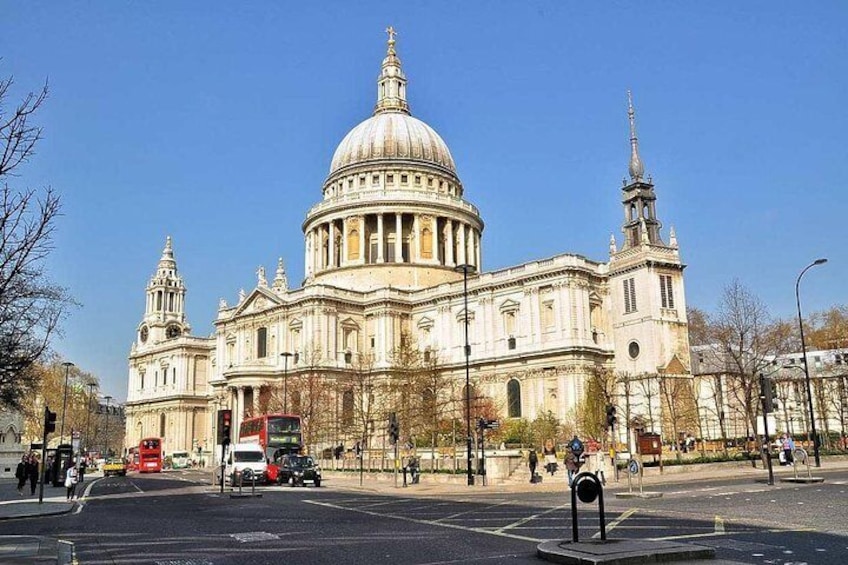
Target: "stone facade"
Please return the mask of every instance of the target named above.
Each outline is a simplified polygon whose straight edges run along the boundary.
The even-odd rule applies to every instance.
[[[305,280],[300,288],[289,289],[282,259],[270,284],[260,267],[255,290],[241,293],[235,305],[220,301],[214,338],[191,338],[184,315],[185,286],[177,275],[169,238],[158,269],[147,289],[147,309],[131,354],[127,425],[128,446],[144,435],[164,435],[166,451],[210,446],[214,436],[213,413],[222,406],[234,409],[235,426],[247,415],[261,412],[271,390],[309,372],[332,383],[350,372],[356,359],[367,353],[379,377],[392,374],[392,354],[407,340],[438,361],[438,369],[462,389],[465,381],[465,330],[468,323],[469,371],[476,394],[490,397],[503,417],[531,419],[549,411],[562,420],[573,414],[582,397],[586,378],[599,368],[638,374],[689,367],[683,267],[673,229],[667,245],[662,239],[653,182],[644,178],[635,135],[635,119],[631,104],[631,182],[625,182],[621,198],[625,213],[621,249],[612,238],[608,263],[573,254],[563,254],[491,272],[483,271],[483,219],[468,199],[447,145],[432,128],[412,117],[406,99],[406,80],[392,34],[382,66],[374,115],[355,127],[335,151],[320,201],[308,211],[303,225]],[[339,397],[327,407],[338,412]]]

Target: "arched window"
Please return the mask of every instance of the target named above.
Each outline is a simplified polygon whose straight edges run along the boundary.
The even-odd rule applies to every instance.
[[[353,425],[354,419],[354,395],[352,390],[347,390],[343,392],[342,401],[342,425],[349,426]]]
[[[166,415],[163,413],[164,414],[160,414],[160,429],[159,436],[163,438],[165,437],[166,423]]]
[[[513,418],[521,418],[521,390],[519,381],[515,379],[511,379],[507,385],[508,411],[508,417]]]
[[[434,416],[437,412],[436,397],[431,389],[425,389],[422,394],[423,409],[423,413],[427,415]]]

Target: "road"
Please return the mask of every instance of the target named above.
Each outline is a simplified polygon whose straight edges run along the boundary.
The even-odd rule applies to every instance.
[[[535,556],[536,545],[542,540],[571,538],[571,509],[564,492],[510,492],[418,495],[414,489],[357,489],[355,481],[329,480],[320,488],[262,487],[262,498],[233,499],[207,486],[207,475],[192,470],[151,475],[134,475],[97,480],[77,513],[54,517],[0,522],[0,535],[23,534],[50,536],[74,541],[80,565],[134,563],[185,565],[366,563],[415,565],[458,563],[542,563]],[[768,485],[741,478],[665,484],[651,488],[665,494],[659,499],[618,500],[608,491],[606,499],[608,537],[671,539],[714,546],[720,558],[747,563],[834,565],[848,564],[848,507],[845,503],[848,469],[823,473],[828,481],[815,485]],[[581,540],[598,535],[599,519],[596,506],[580,507],[579,525]]]

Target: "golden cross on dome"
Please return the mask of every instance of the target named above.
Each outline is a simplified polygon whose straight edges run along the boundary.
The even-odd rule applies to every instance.
[[[389,37],[389,42],[394,42],[394,39],[397,32],[396,32],[392,26],[390,26],[385,30]]]

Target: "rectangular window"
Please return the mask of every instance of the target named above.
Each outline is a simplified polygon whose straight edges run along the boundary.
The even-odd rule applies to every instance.
[[[360,187],[364,187],[366,183],[366,178],[364,175],[359,177],[359,185]]]
[[[387,177],[387,184],[393,184],[394,182],[394,175],[392,174],[388,174]]]
[[[267,328],[263,327],[257,330],[257,358],[263,358],[267,356]]]
[[[672,277],[669,275],[659,275],[660,288],[661,294],[661,302],[662,308],[674,309],[674,298],[672,281]]]
[[[408,184],[408,175],[404,174],[402,174],[401,177],[401,184]]]
[[[625,313],[637,312],[636,302],[635,283],[635,278],[630,278],[623,281],[624,289],[624,297]]]
[[[415,183],[416,185],[420,185],[421,183],[421,177],[420,175],[416,175],[415,178]]]
[[[378,185],[379,183],[379,175],[373,175],[372,178],[372,184],[374,185]]]
[[[555,325],[554,309],[554,305],[553,301],[545,301],[542,306],[542,321],[543,327],[549,328]]]
[[[172,370],[172,385],[176,385],[176,368],[175,366]]]

